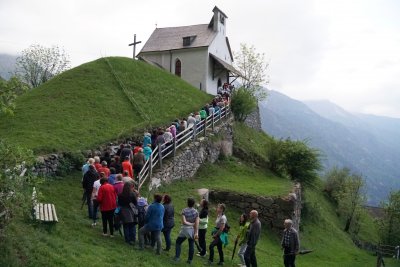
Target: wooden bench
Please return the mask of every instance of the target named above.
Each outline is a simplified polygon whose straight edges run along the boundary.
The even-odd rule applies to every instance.
[[[37,189],[33,188],[32,198],[33,204],[33,215],[34,219],[44,222],[58,222],[56,211],[54,204],[50,204],[38,203],[37,200],[37,195],[36,190]]]

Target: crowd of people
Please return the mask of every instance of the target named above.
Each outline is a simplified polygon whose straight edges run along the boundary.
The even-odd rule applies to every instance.
[[[141,197],[139,193],[135,188],[135,182],[129,175],[129,171],[122,169],[124,175],[115,173],[115,169],[107,170],[106,161],[100,162],[99,157],[89,159],[82,169],[83,173],[82,184],[87,197],[88,215],[94,228],[97,224],[97,214],[100,207],[102,223],[102,236],[114,237],[114,231],[122,225],[124,238],[126,243],[133,246],[138,243],[138,249],[142,250],[147,246],[154,248],[157,255],[161,254],[162,250],[171,251],[171,232],[175,225],[175,213],[171,195],[166,195],[155,194],[153,201],[150,205],[145,198]],[[225,260],[224,253],[224,248],[228,243],[230,228],[225,212],[226,208],[221,202],[216,208],[216,221],[209,235],[211,239],[207,237],[209,218],[209,202],[203,198],[196,209],[195,199],[188,197],[186,207],[180,213],[180,227],[175,244],[175,252],[174,261],[179,263],[182,245],[187,239],[189,250],[187,263],[191,264],[194,258],[195,244],[198,250],[197,255],[204,258],[208,255],[208,264],[212,265],[214,261],[214,250],[217,249],[219,258],[217,265],[224,265]],[[252,210],[249,214],[242,214],[239,219],[239,233],[236,238],[236,243],[239,247],[238,254],[240,261],[240,266],[257,266],[255,250],[261,231],[261,224],[256,210]],[[284,222],[285,229],[282,241],[282,248],[284,252],[284,262],[286,267],[294,267],[295,257],[299,250],[298,236],[289,219]],[[162,249],[162,233],[165,241],[165,247]],[[207,239],[210,243],[207,248]]]
[[[154,248],[156,254],[160,255],[162,250],[171,251],[171,232],[175,225],[175,213],[171,195],[155,194],[153,201],[149,204],[145,198],[141,197],[136,189],[138,185],[137,177],[154,149],[160,145],[166,145],[174,140],[179,133],[190,127],[212,114],[218,114],[222,108],[229,103],[230,89],[224,86],[223,91],[210,103],[197,112],[190,114],[188,118],[178,119],[171,123],[166,129],[160,128],[154,130],[150,133],[145,133],[142,141],[134,143],[121,144],[115,153],[107,151],[101,156],[90,157],[82,168],[82,186],[84,190],[84,198],[88,208],[87,212],[93,228],[97,226],[98,210],[100,209],[102,224],[102,235],[113,238],[115,229],[119,231],[122,225],[124,239],[126,243],[133,246],[137,244],[140,251],[147,246]],[[199,249],[197,255],[204,258],[208,255],[208,264],[212,265],[214,261],[214,249],[218,251],[218,265],[225,265],[224,248],[228,243],[230,228],[225,212],[226,206],[221,203],[217,205],[215,225],[207,238],[209,219],[209,202],[202,198],[197,208],[194,198],[187,198],[187,207],[180,212],[180,227],[175,244],[175,252],[174,261],[179,262],[183,243],[187,240],[189,249],[187,263],[191,264],[194,258],[195,246]],[[239,247],[238,255],[242,266],[257,266],[255,250],[261,231],[261,224],[258,218],[258,212],[254,210],[247,214],[241,214],[239,221],[240,232],[235,240]],[[284,222],[286,229],[281,243],[285,254],[285,266],[294,267],[295,256],[298,251],[298,238],[296,230],[291,226],[292,222],[288,220]],[[162,235],[164,236],[166,247],[162,248]],[[210,243],[207,248],[207,242],[209,238]]]

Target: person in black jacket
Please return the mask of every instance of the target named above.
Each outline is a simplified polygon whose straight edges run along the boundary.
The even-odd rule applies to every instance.
[[[136,241],[136,226],[138,223],[137,197],[137,193],[134,191],[134,187],[133,183],[125,183],[123,189],[122,193],[118,195],[118,204],[121,209],[120,212],[124,232],[125,242],[131,245],[134,245]]]
[[[89,165],[89,169],[85,174],[82,180],[82,186],[84,190],[84,193],[86,197],[86,200],[88,208],[88,213],[89,219],[92,219],[93,208],[93,204],[91,200],[91,197],[93,189],[93,185],[95,181],[99,178],[99,175],[93,165]]]
[[[250,212],[250,222],[251,220],[247,241],[247,247],[244,255],[246,266],[247,267],[257,267],[257,263],[255,251],[256,246],[261,233],[261,224],[258,218],[258,213],[255,209]]]
[[[206,244],[206,236],[208,224],[208,201],[204,199],[202,199],[200,203],[201,210],[199,214],[199,245],[201,249],[201,250],[197,255],[202,257],[206,256],[207,247]]]
[[[171,247],[171,236],[170,238],[171,231],[174,226],[174,208],[172,204],[171,205],[172,200],[170,196],[166,194],[166,195],[163,196],[163,203],[165,212],[164,213],[163,221],[164,227],[162,231],[165,239],[166,247],[166,248],[162,250],[166,251],[169,251]]]

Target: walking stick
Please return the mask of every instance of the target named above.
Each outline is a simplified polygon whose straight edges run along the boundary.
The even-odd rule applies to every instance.
[[[86,193],[84,190],[83,194],[82,199],[81,209],[83,209],[83,207],[86,203],[87,197],[86,198]]]
[[[236,238],[234,247],[231,260],[233,260],[236,250],[238,242],[238,238],[237,240]]]

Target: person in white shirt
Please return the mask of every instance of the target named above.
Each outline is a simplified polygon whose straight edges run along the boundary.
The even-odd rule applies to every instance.
[[[189,128],[193,127],[196,122],[196,118],[195,120],[194,115],[195,114],[191,113],[188,118],[187,121],[188,126]]]
[[[99,204],[97,200],[98,192],[101,185],[100,183],[100,179],[101,177],[105,177],[105,173],[101,171],[100,175],[93,185],[92,197],[91,197],[93,205],[93,212],[92,217],[93,221],[92,225],[93,227],[97,225],[97,216],[99,205]]]

